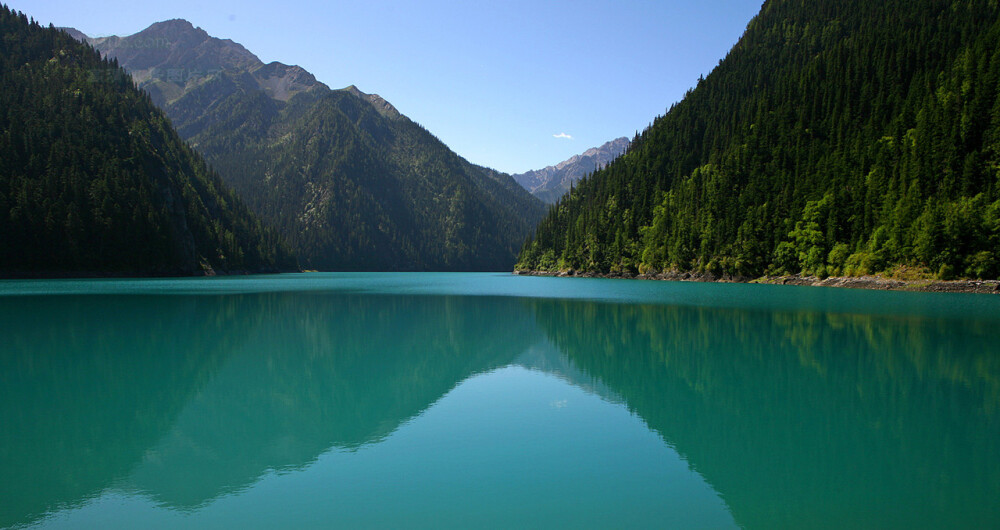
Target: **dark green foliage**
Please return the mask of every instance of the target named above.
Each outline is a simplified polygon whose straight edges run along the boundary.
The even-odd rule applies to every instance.
[[[50,273],[192,274],[207,266],[223,271],[272,270],[296,266],[273,233],[267,232],[221,181],[172,129],[169,122],[114,61],[103,61],[97,52],[60,31],[42,27],[0,5],[0,253],[0,273]]]
[[[280,231],[308,268],[324,270],[510,270],[522,241],[544,214],[544,206],[516,184],[509,176],[467,163],[419,125],[394,112],[383,112],[356,91],[318,88],[298,94],[286,102],[267,97],[247,73],[224,72],[164,107],[180,130],[261,217]]]
[[[558,203],[520,253],[520,269],[573,269],[597,272],[688,270],[751,277],[768,273],[847,274],[877,273],[903,266],[923,268],[943,277],[997,278],[1000,268],[1000,8],[995,0],[810,0],[768,0],[729,55],[681,101],[636,138],[625,156],[582,182]]]

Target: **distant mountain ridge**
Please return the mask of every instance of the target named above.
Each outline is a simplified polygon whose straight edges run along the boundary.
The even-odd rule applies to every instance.
[[[589,149],[583,153],[572,157],[558,164],[541,169],[513,175],[515,181],[534,195],[546,203],[553,204],[563,195],[570,190],[573,184],[594,171],[605,166],[624,153],[630,143],[629,138],[621,137],[594,148]]]
[[[505,174],[469,163],[378,95],[364,93],[355,86],[333,91],[302,68],[275,62],[264,64],[256,56],[234,41],[214,38],[184,19],[157,23],[132,36],[91,39],[71,28],[66,32],[84,39],[108,58],[115,58],[168,115],[183,138],[199,151],[260,217],[280,230],[306,267],[323,270],[509,270],[513,265],[518,248],[544,214],[544,206]]]

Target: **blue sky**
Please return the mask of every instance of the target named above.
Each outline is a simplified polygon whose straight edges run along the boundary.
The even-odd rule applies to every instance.
[[[700,75],[708,73],[738,40],[751,18],[760,10],[761,0],[512,1],[508,2],[375,0],[347,2],[329,1],[279,2],[180,0],[144,3],[133,0],[103,0],[97,3],[63,0],[6,0],[9,6],[43,23],[74,27],[91,36],[126,35],[140,31],[155,21],[184,17],[213,36],[238,41],[263,60],[301,65],[334,89],[354,84],[367,93],[378,93],[470,161],[512,173],[545,167],[619,136],[631,137],[683,96]]]

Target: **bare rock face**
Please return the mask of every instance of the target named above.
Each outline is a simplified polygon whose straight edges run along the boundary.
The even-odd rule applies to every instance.
[[[149,92],[158,106],[168,106],[205,83],[225,74],[238,74],[249,73],[268,96],[279,101],[286,101],[296,94],[325,86],[303,68],[275,62],[265,64],[255,55],[241,45],[230,40],[211,37],[208,33],[185,20],[177,19],[156,23],[136,34],[124,37],[115,36],[91,38],[72,28],[63,28],[68,34],[93,46],[106,57],[116,59],[132,76],[140,88]]]
[[[552,204],[568,191],[574,183],[595,170],[606,165],[625,152],[630,142],[627,138],[622,137],[588,150],[556,165],[512,176],[521,186],[543,201]]]
[[[287,101],[293,96],[301,92],[310,90],[320,84],[311,73],[298,66],[290,66],[277,62],[273,62],[255,69],[252,74],[266,94],[272,98],[281,101]]]
[[[183,19],[175,19],[153,24],[141,32],[125,37],[113,36],[92,38],[73,28],[60,28],[76,39],[91,44],[106,57],[116,59],[132,76],[140,88],[147,91],[157,105],[169,112],[171,104],[225,74],[235,77],[248,73],[265,94],[276,101],[287,102],[297,94],[318,89],[330,90],[308,71],[296,65],[288,65],[278,62],[264,63],[255,55],[239,44],[227,39],[214,38],[202,29]],[[377,94],[367,94],[352,85],[344,89],[374,106],[379,113],[390,119],[399,119],[403,115],[392,105]],[[215,94],[220,97],[227,94]]]

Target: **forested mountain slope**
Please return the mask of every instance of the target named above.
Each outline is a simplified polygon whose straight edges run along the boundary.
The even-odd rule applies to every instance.
[[[995,279],[1000,272],[1000,98],[1000,6],[990,0],[767,0],[736,46],[714,71],[633,142],[626,155],[582,183],[549,214],[520,255],[518,269],[571,269],[600,272],[696,271],[750,277],[771,273],[853,275],[916,267],[946,279],[955,275]]]
[[[182,136],[200,152],[258,215],[281,231],[307,268],[326,270],[511,270],[521,245],[544,214],[545,206],[515,183],[508,175],[470,164],[379,96],[366,94],[354,87],[333,91],[299,67],[276,63],[265,64],[237,43],[214,38],[182,19],[158,23],[133,36],[86,39],[103,53],[118,60],[165,111]]]
[[[193,274],[211,271],[261,271],[296,268],[295,261],[280,243],[277,235],[263,228],[260,223],[199,157],[179,138],[164,115],[114,61],[105,61],[94,49],[53,28],[45,28],[0,5],[0,252],[0,274]]]

